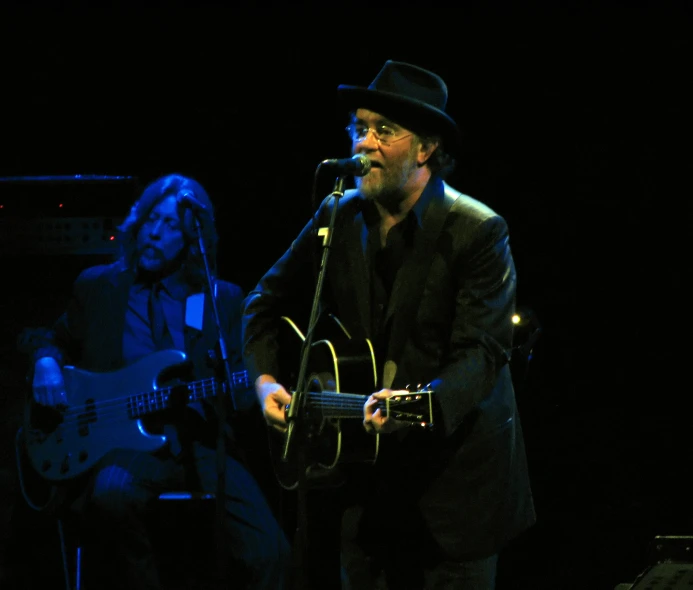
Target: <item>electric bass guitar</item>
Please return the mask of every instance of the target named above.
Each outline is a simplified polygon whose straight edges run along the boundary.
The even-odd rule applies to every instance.
[[[166,442],[166,435],[148,433],[143,419],[160,411],[250,387],[246,370],[233,374],[231,383],[212,378],[191,382],[176,381],[174,385],[162,386],[167,376],[171,377],[186,361],[186,353],[176,350],[162,350],[149,355],[127,367],[113,372],[92,372],[69,366],[62,368],[69,406],[63,408],[42,406],[31,400],[25,413],[24,442],[30,462],[39,475],[56,482],[76,477],[89,469],[110,450],[120,448],[149,452],[159,450]]]
[[[323,339],[312,343],[309,355],[305,392],[298,396],[294,390],[292,403],[298,398],[301,406],[295,414],[296,426],[293,430],[296,434],[287,447],[286,435],[270,429],[270,451],[277,479],[283,488],[290,490],[298,487],[300,470],[305,468],[309,485],[319,486],[338,479],[334,471],[339,465],[347,463],[375,463],[379,447],[379,435],[368,434],[363,427],[363,405],[377,387],[377,367],[372,343],[367,339],[352,339],[342,324],[332,316],[343,336],[332,340]],[[425,388],[390,397],[379,405],[383,414],[413,427],[428,428],[433,427],[432,390]],[[296,341],[305,340],[305,336],[290,318],[283,317],[285,331],[294,335]],[[291,416],[291,404],[284,411]],[[286,346],[286,335],[282,338]]]

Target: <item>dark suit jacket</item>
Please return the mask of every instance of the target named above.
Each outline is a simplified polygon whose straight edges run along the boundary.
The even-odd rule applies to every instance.
[[[511,354],[516,280],[505,221],[488,207],[433,178],[425,190],[431,200],[416,236],[413,254],[406,258],[396,277],[386,316],[392,323],[386,358],[377,359],[378,365],[396,367],[391,387],[430,383],[435,393],[438,429],[430,433],[415,431],[380,436],[383,449],[375,467],[388,501],[371,503],[379,508],[390,507],[393,499],[403,506],[417,507],[428,530],[449,555],[462,560],[495,554],[505,543],[533,524],[535,516],[527,469],[523,439],[508,362]],[[320,239],[311,220],[279,261],[265,274],[246,300],[244,314],[244,356],[251,378],[264,373],[278,375],[280,368],[277,316],[296,313],[294,305],[313,301],[315,259],[320,257]],[[353,190],[340,197],[323,296],[324,307],[335,314],[355,338],[370,338],[370,275],[364,249],[363,199]],[[334,199],[325,199],[316,218],[317,227],[328,226]]]
[[[74,283],[72,293],[65,312],[45,335],[34,340],[33,361],[44,356],[53,356],[61,365],[72,364],[90,371],[103,372],[113,371],[123,368],[123,334],[130,287],[134,280],[134,274],[118,262],[108,265],[101,265],[88,268],[81,273]],[[222,369],[215,371],[208,361],[208,351],[217,350],[218,334],[210,298],[206,296],[202,330],[185,326],[185,353],[192,366],[191,377],[197,380],[224,374]],[[240,314],[243,295],[240,287],[225,281],[217,280],[218,307],[232,373],[242,371]],[[215,413],[209,403],[195,402],[189,406],[202,417],[210,417]],[[175,453],[180,448],[176,431],[167,426],[165,430]],[[238,392],[246,405],[254,402],[254,395],[248,389]]]

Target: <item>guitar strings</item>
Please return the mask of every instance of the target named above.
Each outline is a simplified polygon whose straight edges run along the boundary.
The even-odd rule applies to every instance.
[[[121,410],[123,402],[127,403],[141,396],[143,399],[131,406],[134,410],[145,408],[145,413],[157,410],[150,410],[147,406],[159,405],[161,401],[166,402],[171,392],[177,388],[186,388],[193,396],[190,401],[195,401],[206,398],[211,384],[211,393],[215,394],[217,389],[224,390],[224,383],[216,378],[209,378],[191,382],[183,382],[146,392],[142,392],[83,405],[68,406],[62,415],[66,417],[76,413],[84,413],[87,408],[106,408],[110,406],[117,406]],[[232,374],[232,390],[251,387],[246,370]],[[150,403],[152,398],[155,403]],[[196,397],[201,393],[202,397]],[[165,406],[160,408],[165,409]]]
[[[310,402],[310,407],[319,410],[324,417],[331,418],[348,418],[353,417],[355,413],[360,417],[363,411],[363,406],[368,396],[333,392],[310,392],[309,390],[308,395]]]
[[[198,401],[216,394],[218,390],[223,390],[223,385],[213,378],[206,380],[162,388],[148,393],[138,394],[96,402],[92,404],[82,404],[68,407],[62,415],[63,419],[61,426],[66,427],[81,425],[85,422],[85,414],[97,413],[97,421],[109,423],[119,420],[128,420],[137,419],[160,410],[166,409],[173,389],[177,387],[187,387],[189,401]],[[337,404],[338,408],[348,407],[361,408],[366,396],[335,393],[336,399],[343,403]],[[327,404],[317,403],[310,405],[331,407]],[[316,397],[314,393],[309,393],[310,398]],[[144,396],[143,400],[137,400],[138,396]],[[117,420],[108,420],[115,417]]]
[[[176,388],[187,388],[189,401],[198,401],[214,395],[219,390],[224,391],[224,385],[214,378],[211,378],[192,383],[182,383],[178,385],[166,387],[146,393],[142,393],[86,404],[70,406],[61,414],[62,420],[59,427],[68,428],[90,423],[89,414],[93,413],[97,414],[96,422],[108,424],[123,420],[130,420],[137,419],[166,408],[172,392]],[[142,400],[138,403],[136,398],[143,395],[147,400]]]
[[[138,419],[167,408],[173,390],[178,387],[187,389],[189,402],[199,401],[215,395],[219,390],[224,391],[224,384],[213,377],[205,380],[166,387],[146,393],[140,393],[87,404],[68,407],[62,415],[61,428],[79,427],[90,424],[89,414],[93,413],[97,414],[96,422],[108,424],[120,421]],[[321,412],[325,418],[351,418],[353,414],[360,413],[368,396],[364,395],[334,392],[309,392],[310,406]],[[244,379],[245,387],[249,386],[247,379]],[[345,416],[339,412],[348,412]],[[236,386],[239,380],[234,379]],[[138,396],[144,397],[138,401]]]

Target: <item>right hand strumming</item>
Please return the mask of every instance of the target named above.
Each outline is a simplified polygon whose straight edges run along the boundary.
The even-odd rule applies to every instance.
[[[262,375],[256,381],[255,388],[265,420],[269,426],[281,432],[285,432],[287,428],[286,415],[286,407],[291,401],[291,396],[282,385],[278,383],[270,376]]]

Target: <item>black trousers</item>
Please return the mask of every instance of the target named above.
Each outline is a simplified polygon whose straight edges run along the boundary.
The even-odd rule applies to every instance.
[[[143,590],[160,590],[160,577],[154,557],[151,532],[147,524],[151,506],[163,491],[195,488],[205,492],[216,492],[217,484],[216,450],[194,442],[189,451],[176,457],[165,451],[155,454],[124,450],[115,450],[108,453],[90,476],[86,487],[72,505],[78,519],[85,548],[85,565],[92,564],[85,571],[85,588]],[[290,554],[289,543],[256,481],[240,462],[228,455],[226,466],[226,485],[224,533],[229,562],[229,587],[235,589],[284,589]],[[181,531],[182,536],[190,531]]]
[[[462,561],[448,557],[429,533],[416,509],[398,510],[396,514],[387,513],[391,503],[388,498],[363,496],[364,489],[359,486],[358,479],[356,484],[337,489],[308,490],[305,497],[305,537],[301,548],[305,553],[296,564],[300,551],[294,551],[294,572],[291,590],[494,590],[498,556],[493,555],[480,559]],[[296,545],[301,539],[294,539]]]

